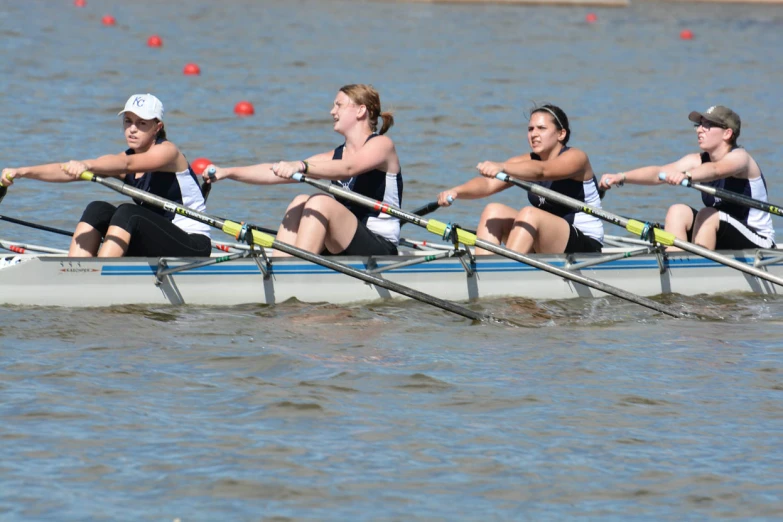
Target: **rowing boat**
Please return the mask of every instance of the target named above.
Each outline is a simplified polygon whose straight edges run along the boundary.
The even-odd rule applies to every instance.
[[[231,256],[204,258],[71,258],[55,254],[0,254],[0,304],[72,307],[173,304],[209,305],[274,304],[293,299],[305,302],[351,303],[401,297],[390,291],[307,261],[290,257],[262,257],[247,251]],[[442,299],[465,301],[482,298],[521,297],[535,299],[563,299],[606,296],[602,292],[501,256],[472,256],[469,250],[455,250],[444,245],[434,250],[407,250],[400,256],[368,257],[333,257],[344,264]],[[700,256],[685,252],[667,253],[637,240],[628,240],[626,245],[605,248],[601,254],[555,255],[533,255],[542,261],[640,295],[651,296],[670,293],[688,295],[746,292],[778,294],[777,285]],[[783,252],[775,250],[722,251],[725,256],[783,277]]]

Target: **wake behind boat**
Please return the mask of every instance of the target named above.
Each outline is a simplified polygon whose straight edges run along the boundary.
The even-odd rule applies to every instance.
[[[245,252],[231,256],[204,258],[74,258],[50,254],[0,254],[0,305],[94,307],[116,305],[186,304],[231,306],[252,303],[271,305],[293,299],[305,302],[353,303],[401,297],[396,293],[313,263],[292,257],[268,258]],[[453,250],[445,245],[433,250],[409,250],[398,256],[368,257],[334,257],[350,267],[442,299],[461,301],[512,296],[535,299],[566,299],[582,297],[604,297],[605,293],[501,256],[472,256],[465,249]],[[737,292],[776,294],[780,291],[775,284],[688,252],[666,253],[633,240],[621,239],[600,254],[558,255],[533,255],[539,260],[643,296],[666,294],[698,295]],[[783,277],[783,254],[778,250],[722,251],[725,256]]]

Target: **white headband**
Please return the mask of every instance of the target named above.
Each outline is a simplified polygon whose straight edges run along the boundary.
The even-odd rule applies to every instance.
[[[542,106],[535,110],[534,112],[540,111],[542,110],[547,112],[551,114],[561,129],[565,129],[565,127],[559,119],[555,112],[550,109],[546,107]]]

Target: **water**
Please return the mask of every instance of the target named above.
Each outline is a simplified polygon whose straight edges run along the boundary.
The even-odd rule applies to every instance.
[[[517,319],[524,328],[478,325],[424,305],[410,302],[344,306],[290,302],[273,307],[125,307],[91,310],[0,307],[0,520],[549,520],[576,519],[627,520],[779,519],[783,514],[781,478],[783,298],[730,294],[716,297],[665,297],[671,306],[719,315],[723,320],[671,320],[613,299],[561,301],[495,300],[469,304],[472,308]],[[223,166],[302,157],[338,145],[328,113],[335,91],[346,82],[374,83],[398,122],[392,130],[406,177],[404,208],[430,202],[439,191],[471,178],[476,162],[524,153],[526,112],[533,102],[554,102],[569,112],[574,144],[586,150],[597,173],[674,160],[697,149],[687,113],[719,103],[733,107],[744,119],[741,140],[767,173],[772,201],[783,200],[775,173],[781,162],[778,106],[783,16],[775,6],[639,3],[625,9],[596,9],[598,24],[583,23],[587,9],[336,1],[96,2],[78,10],[68,2],[26,1],[0,4],[0,108],[6,126],[0,156],[4,167],[81,159],[124,149],[117,112],[131,93],[152,91],[165,102],[168,134],[192,160],[202,155]],[[88,201],[120,197],[92,184],[49,185],[22,179],[2,202],[2,214],[71,230]],[[210,212],[275,228],[287,203],[302,187],[251,187],[225,181],[211,193]],[[626,186],[605,199],[607,209],[639,219],[659,219],[674,200],[698,204],[698,194],[678,188]],[[4,223],[0,237],[56,247],[67,246],[65,238]],[[460,201],[437,217],[474,226],[485,201]],[[256,116],[239,120],[231,110],[243,98],[255,103]],[[510,188],[495,199],[517,206],[524,195]],[[164,48],[150,50],[144,43],[153,32],[162,35]],[[201,65],[199,78],[180,74],[188,61]],[[103,28],[99,18],[110,12],[119,25]],[[677,38],[684,27],[695,32],[692,42]],[[406,227],[409,237],[430,238]]]

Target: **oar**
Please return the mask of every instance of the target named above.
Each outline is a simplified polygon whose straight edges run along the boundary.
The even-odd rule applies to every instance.
[[[783,216],[783,211],[780,207],[733,192],[722,188],[705,185],[700,183],[696,183],[686,178],[680,184],[686,187],[690,187],[730,202],[771,213],[779,216]],[[665,180],[667,174],[663,173],[659,173],[659,179]]]
[[[457,239],[460,243],[470,246],[474,245],[494,253],[526,264],[569,280],[638,304],[673,317],[683,317],[681,313],[661,304],[618,288],[573,272],[568,271],[514,251],[477,238],[476,235],[460,228],[456,228]],[[425,219],[396,207],[361,195],[328,182],[308,178],[301,174],[294,174],[293,179],[304,182],[339,197],[362,205],[412,223],[422,227],[433,233],[443,237],[449,236],[452,231],[452,226],[435,220]]]
[[[500,171],[495,177],[500,180],[520,187],[532,193],[580,212],[592,215],[621,227],[645,240],[652,240],[666,246],[674,246],[686,251],[703,257],[773,283],[783,286],[783,279],[764,271],[708,249],[677,238],[672,234],[656,227],[649,223],[627,218],[596,208],[537,184],[513,178]]]
[[[72,232],[67,231],[42,225],[29,222],[6,216],[0,215],[0,220],[7,221],[16,224],[54,233],[67,236],[73,236]]]
[[[7,192],[7,187],[0,182],[0,202],[2,202],[2,201],[5,196]]]
[[[137,199],[149,204],[203,223],[218,229],[240,240],[250,240],[261,247],[272,248],[299,258],[325,267],[374,285],[476,321],[493,320],[491,316],[475,312],[451,302],[440,299],[391,281],[384,279],[306,251],[289,244],[278,241],[273,236],[237,222],[222,219],[198,212],[168,200],[130,186],[114,178],[104,178],[85,170],[79,177],[83,180],[96,182],[120,193]]]

